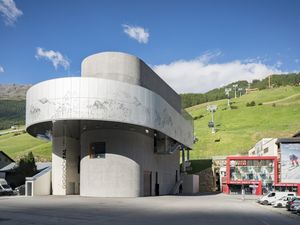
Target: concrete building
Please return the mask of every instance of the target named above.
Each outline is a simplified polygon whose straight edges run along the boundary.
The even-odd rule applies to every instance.
[[[278,156],[278,147],[276,143],[277,142],[277,138],[264,138],[262,139],[256,143],[254,147],[248,151],[248,155],[251,156]]]
[[[181,179],[179,166],[180,150],[185,162],[184,151],[192,149],[193,139],[193,126],[192,119],[182,112],[180,96],[173,90],[148,66],[141,60],[134,56],[123,53],[107,52],[93,55],[86,58],[82,61],[81,77],[70,77],[50,80],[39,83],[30,88],[27,93],[26,110],[26,129],[29,134],[36,137],[52,140],[53,144],[52,161],[52,189],[54,195],[60,195],[79,194],[83,196],[120,197],[130,197],[169,194]]]

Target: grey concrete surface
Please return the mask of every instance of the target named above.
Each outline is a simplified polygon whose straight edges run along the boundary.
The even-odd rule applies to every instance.
[[[268,207],[263,207],[257,204],[253,198],[247,198],[243,200],[238,196],[229,196],[220,194],[218,195],[186,196],[170,196],[135,198],[94,198],[75,196],[48,196],[28,198],[26,197],[0,197],[0,224],[10,225],[21,224],[41,224],[45,225],[50,224],[103,224],[112,225],[116,224],[129,225],[146,225],[169,224],[176,225],[180,224],[193,225],[222,225],[288,225],[299,224],[300,220],[300,216],[290,217]]]

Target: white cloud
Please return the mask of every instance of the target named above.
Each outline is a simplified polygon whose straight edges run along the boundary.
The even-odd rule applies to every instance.
[[[4,72],[4,68],[0,65],[0,73],[3,73]]]
[[[191,60],[180,60],[167,64],[157,65],[153,67],[154,71],[160,75],[173,89],[179,93],[202,93],[221,86],[240,80],[246,80],[251,81],[254,79],[260,79],[266,77],[267,75],[279,73],[285,73],[274,66],[271,66],[252,60],[248,62],[237,60],[224,63],[211,63],[211,60],[215,57],[222,54],[221,52],[213,53],[208,52],[201,56]]]
[[[280,68],[282,65],[283,64],[282,61],[278,60],[275,64],[276,69],[277,68]]]
[[[60,66],[62,66],[65,70],[69,69],[70,65],[70,61],[67,57],[63,56],[60,52],[51,50],[47,51],[40,47],[38,47],[36,53],[35,57],[38,59],[43,58],[51,62],[55,68],[56,69]]]
[[[144,44],[148,43],[149,37],[150,35],[148,31],[141,27],[136,26],[132,26],[124,24],[123,27],[123,31],[130,37],[136,40],[140,43],[144,43]]]
[[[0,12],[4,20],[5,25],[9,26],[13,26],[16,21],[17,21],[18,17],[22,16],[23,14],[23,12],[19,9],[16,6],[15,2],[12,0],[1,0],[0,5]]]

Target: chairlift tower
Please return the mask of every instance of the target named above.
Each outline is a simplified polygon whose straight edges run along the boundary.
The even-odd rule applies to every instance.
[[[208,105],[207,108],[208,111],[211,112],[212,115],[212,119],[211,122],[207,125],[212,128],[212,133],[215,133],[214,117],[214,111],[215,113],[217,109],[217,105]]]
[[[240,98],[242,95],[243,88],[238,88],[239,94],[240,92]]]
[[[227,96],[227,102],[229,109],[230,107],[230,92],[233,90],[231,88],[227,88],[225,89],[225,93]]]
[[[235,91],[235,98],[237,98],[236,93],[238,85],[239,84],[233,84],[233,87]]]

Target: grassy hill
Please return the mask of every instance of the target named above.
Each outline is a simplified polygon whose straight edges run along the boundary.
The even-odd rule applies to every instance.
[[[0,150],[4,151],[7,154],[14,159],[17,160],[22,156],[26,154],[31,151],[32,151],[35,157],[38,161],[51,161],[51,150],[52,146],[50,142],[46,142],[33,137],[26,133],[21,132],[17,132],[15,133],[11,133],[3,135],[0,136]]]
[[[300,87],[294,87],[288,86],[279,88],[260,90],[238,98],[231,99],[232,103],[232,109],[227,108],[227,100],[223,100],[197,105],[186,109],[194,118],[195,133],[199,140],[194,146],[194,150],[191,153],[191,158],[195,159],[202,158],[209,158],[216,155],[245,154],[260,139],[266,137],[288,137],[300,130]],[[213,104],[218,106],[218,110],[214,115],[217,132],[213,135],[208,127],[208,123],[211,119],[211,114],[206,110],[207,104]],[[246,103],[253,101],[257,104],[251,107],[246,107]]]

